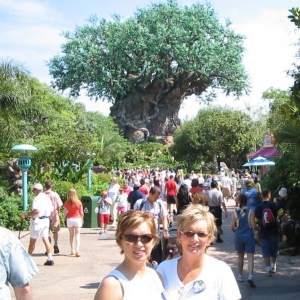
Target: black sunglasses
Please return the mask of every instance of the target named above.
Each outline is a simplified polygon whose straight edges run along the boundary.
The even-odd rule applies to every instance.
[[[192,238],[196,235],[200,238],[202,238],[210,236],[210,234],[204,232],[200,232],[186,231],[180,231],[181,233],[187,237]]]
[[[150,242],[154,237],[154,235],[150,234],[137,235],[133,234],[124,234],[123,237],[125,241],[132,243],[137,243],[139,239],[144,244],[146,244]]]

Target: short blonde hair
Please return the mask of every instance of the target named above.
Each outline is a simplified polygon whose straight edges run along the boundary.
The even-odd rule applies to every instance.
[[[132,228],[137,226],[145,222],[148,226],[152,235],[154,235],[154,242],[157,243],[158,239],[158,237],[155,222],[153,217],[151,213],[149,212],[142,211],[136,210],[130,210],[125,213],[120,215],[116,232],[116,241],[119,246],[121,245],[122,236],[123,236],[125,231],[129,228]],[[121,249],[121,254],[123,254],[125,250]]]
[[[208,206],[204,206],[200,204],[191,204],[184,210],[183,210],[182,214],[178,216],[178,233],[179,235],[180,231],[183,231],[186,226],[197,222],[203,220],[206,222],[207,226],[207,232],[211,237],[213,242],[214,238],[214,235],[216,231],[215,218],[209,211],[209,207]],[[182,248],[180,244],[178,243],[179,248],[181,253],[182,252]]]

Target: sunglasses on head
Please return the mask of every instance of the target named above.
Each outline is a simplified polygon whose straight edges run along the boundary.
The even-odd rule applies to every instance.
[[[150,242],[154,237],[154,235],[150,234],[137,235],[133,234],[124,234],[123,237],[125,241],[132,243],[137,243],[139,239],[144,244],[146,244]]]
[[[202,238],[210,236],[210,234],[203,232],[186,231],[180,231],[181,233],[187,237],[191,238],[195,236],[196,235],[200,238]]]

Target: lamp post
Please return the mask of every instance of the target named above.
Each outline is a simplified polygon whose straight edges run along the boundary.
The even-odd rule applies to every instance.
[[[87,163],[89,163],[87,171],[87,189],[90,190],[91,190],[92,186],[92,170],[93,162],[89,160],[89,162]]]
[[[28,195],[27,180],[28,182],[27,176],[27,172],[31,165],[31,160],[28,155],[27,151],[35,151],[39,150],[35,147],[27,144],[21,144],[15,146],[11,148],[11,150],[16,151],[22,151],[20,158],[18,160],[18,165],[22,172],[22,195],[23,211],[27,210],[28,199]]]

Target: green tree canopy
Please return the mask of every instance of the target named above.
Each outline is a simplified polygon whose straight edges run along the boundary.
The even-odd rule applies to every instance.
[[[208,108],[199,112],[195,119],[182,124],[182,128],[176,131],[174,137],[174,144],[172,148],[172,152],[176,160],[183,161],[187,161],[190,167],[196,163],[207,162],[214,162],[216,166],[219,161],[225,162],[230,167],[236,168],[246,161],[246,156],[250,153],[253,148],[255,139],[253,133],[254,123],[248,115],[242,112],[224,108],[213,107],[215,108]]]
[[[123,21],[116,15],[112,22],[104,19],[99,20],[96,16],[91,17],[90,23],[82,27],[77,27],[74,32],[63,32],[66,42],[62,47],[62,55],[57,55],[49,61],[50,73],[54,79],[54,86],[61,90],[70,89],[70,95],[78,96],[81,89],[86,89],[89,96],[97,99],[105,99],[113,104],[111,112],[120,128],[127,138],[133,141],[138,141],[150,135],[154,135],[162,139],[173,134],[180,124],[178,113],[181,104],[185,97],[195,94],[199,96],[212,89],[221,89],[227,94],[239,96],[248,88],[247,77],[242,63],[243,45],[243,37],[232,30],[228,20],[225,25],[220,22],[214,10],[210,5],[194,4],[190,6],[181,7],[176,1],[170,0],[165,3],[151,4],[147,9],[138,9],[134,16]]]

